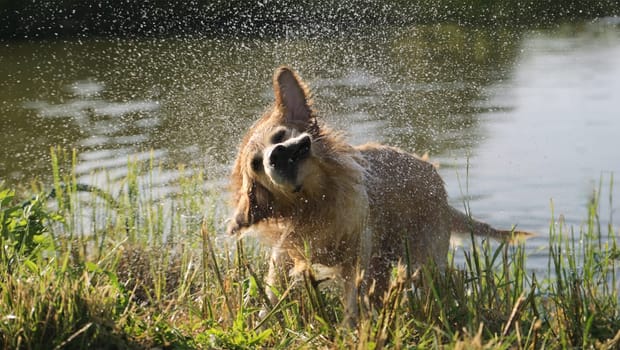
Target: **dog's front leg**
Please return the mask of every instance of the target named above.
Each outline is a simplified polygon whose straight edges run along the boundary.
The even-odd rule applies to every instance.
[[[269,261],[269,267],[267,275],[265,279],[265,291],[270,303],[260,311],[259,316],[261,319],[267,315],[271,308],[272,308],[279,302],[279,294],[285,289],[286,285],[285,281],[289,270],[293,266],[292,261],[289,257],[286,251],[279,248],[272,248],[271,255]]]
[[[356,326],[360,315],[360,306],[364,306],[363,299],[365,294],[368,293],[372,281],[369,274],[370,263],[372,251],[372,231],[367,225],[362,231],[358,244],[357,261],[351,261],[343,265],[342,271],[342,275],[344,279],[344,292],[345,322],[352,327]]]
[[[358,294],[359,290],[357,280],[358,270],[354,264],[350,266],[343,266],[344,288],[344,300],[343,300],[345,315],[344,323],[351,327],[355,327],[359,319]]]

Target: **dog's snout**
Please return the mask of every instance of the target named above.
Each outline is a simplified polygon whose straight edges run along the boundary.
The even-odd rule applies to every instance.
[[[269,164],[271,167],[278,168],[293,164],[306,157],[310,153],[311,143],[311,138],[307,135],[293,141],[276,145],[271,152],[269,156]]]

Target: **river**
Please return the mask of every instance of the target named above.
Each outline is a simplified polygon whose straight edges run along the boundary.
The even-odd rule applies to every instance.
[[[595,189],[601,188],[601,222],[605,228],[614,219],[611,198],[620,200],[619,186],[612,186],[612,175],[620,173],[620,21],[611,18],[536,29],[461,27],[449,24],[424,26],[367,28],[314,35],[291,34],[276,38],[202,38],[98,39],[0,42],[0,61],[0,179],[9,184],[25,184],[33,178],[50,183],[50,146],[78,149],[80,182],[93,182],[93,172],[105,168],[107,182],[121,179],[127,172],[127,159],[154,159],[162,168],[155,179],[163,194],[174,193],[178,163],[206,169],[209,187],[223,188],[241,136],[272,99],[271,74],[281,64],[293,66],[312,87],[316,108],[328,123],[345,130],[352,143],[379,141],[421,154],[428,152],[444,177],[453,206],[462,207],[466,197],[473,215],[497,226],[509,227],[515,223],[521,229],[540,233],[526,244],[536,264],[546,264],[545,247],[553,212],[578,230],[587,216],[587,206]]]

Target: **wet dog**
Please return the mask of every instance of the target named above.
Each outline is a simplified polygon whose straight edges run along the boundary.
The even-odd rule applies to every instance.
[[[396,148],[377,144],[368,144],[356,147],[349,145],[340,133],[332,130],[323,123],[313,110],[308,88],[296,73],[289,68],[281,67],[275,73],[273,81],[275,103],[250,129],[242,140],[231,176],[235,212],[227,227],[228,234],[240,234],[251,230],[269,243],[273,249],[267,281],[268,286],[273,285],[279,272],[294,266],[293,272],[310,272],[321,266],[344,280],[344,302],[347,315],[354,319],[357,314],[357,279],[361,276],[362,290],[374,283],[378,304],[389,283],[391,267],[400,260],[416,267],[432,262],[442,269],[446,264],[451,232],[471,233],[503,240],[513,237],[516,232],[495,229],[456,210],[448,204],[444,183],[431,163]]]

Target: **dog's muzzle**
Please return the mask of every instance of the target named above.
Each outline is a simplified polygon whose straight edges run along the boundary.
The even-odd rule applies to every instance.
[[[297,177],[299,168],[299,164],[310,156],[311,144],[312,142],[310,136],[305,133],[295,138],[290,139],[282,143],[274,145],[265,158],[265,168],[268,174],[274,183],[281,185],[290,185],[298,191]]]

